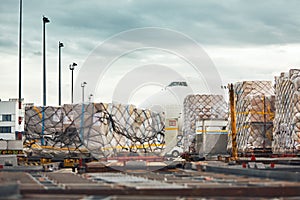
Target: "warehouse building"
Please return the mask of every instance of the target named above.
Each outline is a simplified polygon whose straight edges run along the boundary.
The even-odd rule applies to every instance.
[[[24,128],[24,122],[22,119],[22,122],[20,126],[18,123],[19,117],[23,117],[21,118],[23,119],[24,111],[19,112],[18,105],[18,99],[10,99],[7,101],[1,101],[0,99],[0,140],[14,140],[18,139],[17,132],[23,132]]]

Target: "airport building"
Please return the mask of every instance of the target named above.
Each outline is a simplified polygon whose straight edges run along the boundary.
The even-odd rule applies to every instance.
[[[18,139],[17,133],[19,132],[23,132],[24,128],[24,122],[23,119],[21,124],[21,125],[18,124],[18,120],[23,118],[24,116],[24,111],[19,112],[18,103],[18,99],[10,99],[7,101],[1,101],[0,99],[0,140],[14,140]]]

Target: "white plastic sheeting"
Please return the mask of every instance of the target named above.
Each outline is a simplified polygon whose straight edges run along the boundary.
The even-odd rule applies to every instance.
[[[145,152],[162,151],[164,140],[164,115],[152,112],[149,110],[144,110],[138,109],[131,105],[96,103],[89,104],[74,104],[76,105],[67,104],[60,107],[45,107],[44,108],[34,106],[30,107],[26,107],[25,116],[25,142],[35,141],[41,145],[45,145],[60,149],[66,148],[70,151],[77,151],[88,150],[95,158],[99,158],[111,156],[115,156],[119,152],[124,151],[133,152],[140,149]],[[43,121],[43,114],[44,116],[44,124]]]
[[[242,82],[238,82],[234,84],[234,92],[235,108],[236,118],[237,140],[237,147],[239,152],[243,152],[245,153],[260,149],[271,149],[272,141],[273,121],[275,109],[274,106],[275,100],[274,93],[274,89],[271,81],[244,81]],[[229,136],[227,148],[230,151],[232,147],[231,126],[231,122],[229,122]]]
[[[185,98],[183,108],[183,115],[184,119],[183,132],[185,140],[184,145],[186,151],[194,152],[193,147],[200,144],[195,144],[196,128],[196,123],[205,120],[227,120],[228,116],[228,106],[223,96],[221,95],[213,95],[197,94],[195,95],[189,95]]]
[[[281,73],[280,76],[275,77],[275,103],[276,113],[274,121],[274,130],[273,135],[274,139],[273,144],[273,153],[279,153],[277,154],[288,153],[294,153],[300,150],[300,69],[292,69],[287,73]]]

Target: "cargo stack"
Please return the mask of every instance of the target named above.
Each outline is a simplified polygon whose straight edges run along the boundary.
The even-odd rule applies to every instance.
[[[244,81],[242,82],[238,82],[234,84],[234,95],[235,107],[236,119],[237,141],[237,147],[239,153],[245,153],[265,151],[271,152],[272,139],[273,121],[275,108],[274,105],[275,101],[274,90],[271,81]],[[230,152],[232,147],[231,128],[231,123],[229,123],[229,136],[227,148]]]
[[[280,76],[275,77],[275,101],[276,113],[274,121],[274,130],[273,134],[274,139],[273,144],[273,153],[277,154],[281,154],[298,153],[300,149],[300,69],[292,69],[287,73],[281,73]]]
[[[139,152],[146,153],[153,152],[160,153],[163,149],[164,137],[163,133],[164,125],[164,119],[163,115],[147,110],[139,109],[132,105],[112,104],[104,104],[96,106],[96,113],[94,116],[94,123],[90,126],[85,125],[83,139],[84,137],[84,144],[87,148],[96,158],[116,156],[119,152]]]
[[[63,157],[71,153],[75,155],[80,154],[80,150],[82,150],[81,143],[79,136],[76,130],[76,123],[79,119],[81,115],[76,115],[75,109],[77,105],[71,106],[65,105],[61,107],[49,106],[42,107],[40,106],[29,106],[25,107],[24,148],[25,153],[29,153],[33,155],[40,156],[40,155],[47,156],[58,156]]]
[[[42,122],[43,108],[34,106],[26,108],[25,117],[25,143],[28,144],[35,142],[40,146],[50,146],[48,152],[66,149],[68,154],[69,152],[76,153],[86,152],[87,150],[96,158],[111,156],[115,155],[119,152],[124,151],[136,151],[139,149],[146,152],[152,152],[156,150],[161,151],[163,146],[164,138],[163,132],[164,126],[164,115],[147,110],[138,109],[131,105],[96,103],[88,104],[66,104],[61,107],[44,107],[44,127]]]
[[[196,122],[197,120],[208,119],[206,120],[215,119],[227,119],[228,114],[227,113],[228,108],[223,96],[221,95],[203,95],[198,94],[194,95],[188,95],[184,100],[184,123],[183,130],[185,134],[194,134],[196,130]]]
[[[216,121],[221,120],[226,121],[228,117],[228,108],[224,98],[222,95],[203,95],[197,94],[195,95],[189,95],[184,99],[183,112],[184,120],[183,125],[184,143],[185,151],[192,153],[198,153],[203,146],[202,141],[203,143],[203,137],[202,133],[206,133],[207,128],[205,128],[206,124],[213,125],[208,121]],[[202,128],[197,131],[197,124],[201,124]],[[196,135],[198,135],[201,140],[199,145],[199,141],[196,141]],[[226,138],[225,144],[226,145],[227,140]]]
[[[62,116],[62,109],[59,107],[48,106],[46,107],[35,106],[31,106],[29,107],[25,107],[25,122],[26,130],[25,134],[30,133],[31,138],[29,138],[35,140],[33,139],[41,138],[39,134],[43,132],[45,138],[52,137],[54,132],[55,133],[59,133],[63,131],[62,129],[63,125],[61,118]],[[42,123],[42,122],[43,116],[44,114],[44,127]]]

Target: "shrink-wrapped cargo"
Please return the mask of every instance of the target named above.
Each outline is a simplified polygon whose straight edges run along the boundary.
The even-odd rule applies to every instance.
[[[291,153],[295,153],[299,152],[300,148],[300,69],[292,69],[287,73],[281,73],[280,76],[275,77],[275,101],[276,113],[274,121],[274,130],[273,135],[274,139],[273,144],[273,153],[280,154]]]
[[[207,155],[208,154],[222,151],[222,148],[218,148],[213,150],[213,146],[216,145],[222,146],[217,142],[222,137],[222,140],[225,145],[224,149],[226,150],[227,137],[227,133],[223,127],[227,125],[228,112],[227,104],[224,99],[223,95],[203,95],[197,94],[195,95],[189,95],[184,99],[183,112],[184,121],[183,125],[184,143],[185,151],[189,151],[191,153],[198,153]],[[225,133],[225,137],[220,135]],[[205,138],[208,138],[207,142],[205,142]],[[223,125],[225,121],[226,125]]]
[[[99,158],[107,156],[112,156],[121,151],[135,151],[139,148],[145,152],[151,152],[158,149],[160,152],[163,147],[163,143],[164,115],[152,112],[149,110],[144,110],[138,109],[131,105],[96,103],[88,104],[66,104],[61,107],[45,107],[44,110],[40,107],[26,107],[25,116],[25,144],[32,144],[33,141],[41,146],[50,146],[50,150],[59,150],[66,149],[73,152],[80,152],[88,150],[95,158]],[[161,138],[158,145],[157,138]]]
[[[243,153],[253,152],[255,150],[271,150],[272,140],[272,134],[274,114],[275,109],[274,104],[275,103],[274,90],[271,81],[245,81],[241,82],[234,83],[234,98],[236,119],[236,123],[237,137],[236,136],[238,152]],[[231,125],[231,121],[229,123],[229,136],[227,148],[229,152],[232,148]]]
[[[199,94],[195,95],[189,95],[185,98],[183,107],[184,117],[184,123],[183,130],[185,134],[191,134],[195,133],[196,129],[196,120],[205,119],[227,119],[228,114],[227,113],[227,104],[224,99],[225,98],[221,95],[202,95]]]

